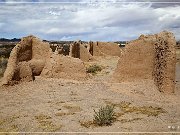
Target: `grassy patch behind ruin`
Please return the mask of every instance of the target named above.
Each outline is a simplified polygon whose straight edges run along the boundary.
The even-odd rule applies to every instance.
[[[1,45],[0,48],[0,56],[2,56],[6,58],[9,58],[11,52],[15,45],[10,45],[4,44],[6,45]]]
[[[0,57],[0,78],[4,76],[3,75],[6,69],[8,61],[8,58],[2,57]]]
[[[99,73],[102,69],[102,67],[98,65],[94,64],[95,65],[90,65],[90,66],[86,68],[86,72],[89,73],[93,74],[94,76],[98,71]]]

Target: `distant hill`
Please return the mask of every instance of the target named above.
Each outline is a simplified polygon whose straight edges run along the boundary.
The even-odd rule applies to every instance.
[[[0,38],[0,42],[20,42],[21,39],[15,38],[12,39]]]

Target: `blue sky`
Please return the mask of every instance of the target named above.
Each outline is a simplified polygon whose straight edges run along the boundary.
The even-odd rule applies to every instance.
[[[52,1],[53,0],[0,0],[0,37],[11,38],[18,38],[26,36],[32,34],[41,38],[41,39],[54,40],[77,40],[79,39],[89,41],[89,40],[98,41],[110,41],[129,40],[136,39],[141,34],[150,34],[157,33],[164,30],[168,30],[174,33],[177,40],[180,40],[180,3],[177,3],[175,0],[170,3],[166,0],[160,2],[156,0],[147,1],[143,3],[143,1],[131,0],[89,0],[69,0],[69,4],[67,0],[61,0],[61,2],[56,0]]]

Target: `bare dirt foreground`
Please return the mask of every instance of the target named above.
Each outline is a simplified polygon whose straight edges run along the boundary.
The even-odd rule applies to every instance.
[[[36,77],[35,81],[29,82],[24,82],[17,85],[0,88],[0,132],[89,132],[106,132],[109,134],[113,134],[108,132],[180,132],[180,81],[180,72],[175,73],[177,77],[176,84],[176,89],[174,94],[168,95],[159,92],[150,81],[136,82],[110,83],[111,76],[116,67],[119,57],[108,56],[104,57],[96,57],[97,61],[92,62],[102,66],[103,70],[86,81],[79,81],[60,79],[49,79],[38,77]],[[115,110],[117,117],[117,121],[110,126],[97,126],[93,124],[94,109],[97,110],[102,106],[106,106],[104,105],[109,104],[115,105]],[[180,67],[177,62],[177,68],[179,72]],[[93,63],[87,62],[87,65]]]

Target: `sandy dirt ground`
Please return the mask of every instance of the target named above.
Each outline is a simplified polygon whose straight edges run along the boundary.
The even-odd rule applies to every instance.
[[[158,92],[152,81],[146,81],[115,83],[111,82],[111,76],[116,67],[119,57],[97,57],[97,61],[86,63],[88,65],[95,63],[102,66],[103,70],[95,75],[91,75],[87,81],[79,82],[79,81],[60,79],[47,79],[39,77],[36,77],[35,81],[31,82],[24,82],[17,85],[6,87],[0,87],[0,132],[75,132],[82,132],[87,135],[91,132],[103,132],[109,134],[113,134],[108,132],[180,132],[180,63],[177,61],[176,86],[175,94],[168,95]],[[115,105],[115,111],[118,119],[110,126],[97,126],[92,123],[93,119],[94,111],[108,104]],[[162,134],[164,133],[157,133]]]

